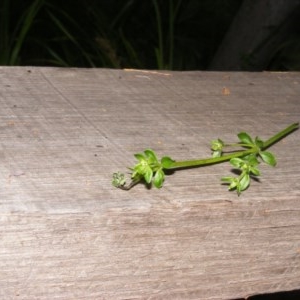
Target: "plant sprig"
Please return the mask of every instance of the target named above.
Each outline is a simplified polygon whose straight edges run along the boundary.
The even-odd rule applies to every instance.
[[[192,160],[176,161],[166,155],[159,160],[154,150],[148,149],[143,152],[134,155],[138,161],[131,169],[131,181],[129,185],[126,185],[125,174],[118,172],[113,174],[112,185],[120,189],[128,190],[138,183],[143,181],[150,186],[152,184],[157,188],[162,188],[165,178],[165,171],[179,169],[204,166],[230,161],[231,165],[239,171],[239,175],[223,177],[221,179],[224,183],[229,185],[228,190],[236,190],[238,195],[248,188],[252,177],[260,176],[260,170],[257,168],[261,161],[273,167],[277,164],[274,154],[265,150],[281,139],[299,128],[299,123],[294,123],[265,141],[257,137],[254,140],[247,132],[242,132],[237,135],[240,142],[229,144],[226,143],[220,139],[214,140],[211,143],[212,157],[201,159]]]

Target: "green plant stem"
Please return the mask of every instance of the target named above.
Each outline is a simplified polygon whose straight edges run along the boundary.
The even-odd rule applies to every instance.
[[[293,123],[285,129],[276,134],[264,142],[263,145],[262,150],[265,149],[266,149],[283,138],[284,137],[289,134],[295,130],[299,128],[299,123]]]
[[[16,44],[15,44],[10,57],[9,61],[9,65],[16,65],[18,62],[20,52],[25,40],[28,33],[34,22],[36,16],[40,9],[43,5],[44,4],[44,0],[35,0],[37,1],[33,2],[31,6],[29,6],[28,10],[24,13],[20,21],[22,21],[17,26],[18,30],[20,27],[20,31],[16,39]]]
[[[263,145],[262,149],[260,149],[257,147],[252,147],[251,149],[239,151],[219,157],[203,159],[192,160],[180,161],[175,161],[166,169],[177,169],[182,168],[197,167],[206,165],[219,163],[222,162],[231,160],[232,158],[243,157],[248,155],[257,153],[261,150],[268,148],[269,147],[273,144],[277,142],[285,136],[289,134],[293,131],[297,129],[299,127],[299,123],[294,123],[278,133],[273,136],[263,143]],[[243,143],[242,145],[239,146],[243,146]]]
[[[227,155],[220,156],[222,157],[211,158],[192,160],[180,161],[176,161],[170,165],[171,166],[166,169],[177,169],[182,168],[197,167],[206,165],[219,163],[221,162],[228,161],[233,158],[240,157],[252,154],[257,152],[257,149],[253,147],[252,149],[235,152]]]

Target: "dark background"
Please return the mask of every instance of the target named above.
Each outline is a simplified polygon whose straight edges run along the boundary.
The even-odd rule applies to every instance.
[[[253,71],[268,70],[293,71],[300,69],[300,12],[298,0],[151,0],[144,1],[136,0],[66,0],[62,1],[54,0],[1,0],[0,9],[0,65],[30,65],[49,66],[131,68],[183,70],[249,70]]]

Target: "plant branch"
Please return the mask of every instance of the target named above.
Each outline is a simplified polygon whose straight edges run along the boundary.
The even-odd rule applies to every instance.
[[[126,185],[125,175],[119,172],[113,174],[113,185],[124,190],[128,190],[138,183],[143,180],[150,186],[153,183],[155,187],[160,188],[163,184],[165,176],[164,170],[171,170],[204,166],[215,164],[228,161],[236,168],[240,170],[240,175],[236,177],[227,176],[220,179],[229,185],[229,190],[236,190],[239,195],[250,186],[250,179],[254,176],[259,176],[260,172],[258,168],[259,163],[259,159],[269,165],[276,166],[276,158],[272,153],[264,150],[299,128],[299,123],[294,123],[267,140],[263,141],[257,137],[253,140],[247,132],[238,133],[239,143],[228,144],[219,139],[212,142],[213,157],[191,160],[176,161],[166,156],[159,160],[153,150],[149,149],[135,155],[139,162],[132,168],[131,183]],[[235,148],[231,151],[223,154],[223,147]],[[241,148],[247,148],[242,151]]]

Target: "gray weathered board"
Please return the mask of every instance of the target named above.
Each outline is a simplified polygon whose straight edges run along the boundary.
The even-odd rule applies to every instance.
[[[226,141],[236,141],[236,134],[244,130],[265,139],[292,123],[300,121],[300,73],[242,73],[146,71],[130,70],[0,67],[0,299],[230,299],[270,292],[300,289],[300,164],[299,160],[300,134],[299,130],[273,146],[272,151],[277,155],[278,165],[274,168],[261,165],[262,176],[260,182],[253,182],[249,190],[239,197],[220,183],[220,177],[231,174],[230,163],[179,171],[167,177],[163,189],[148,189],[141,183],[129,191],[116,190],[111,184],[111,174],[116,171],[127,172],[127,168],[135,163],[134,154],[150,147],[156,150],[159,156],[168,155],[177,160],[210,156],[210,141],[219,137]]]

